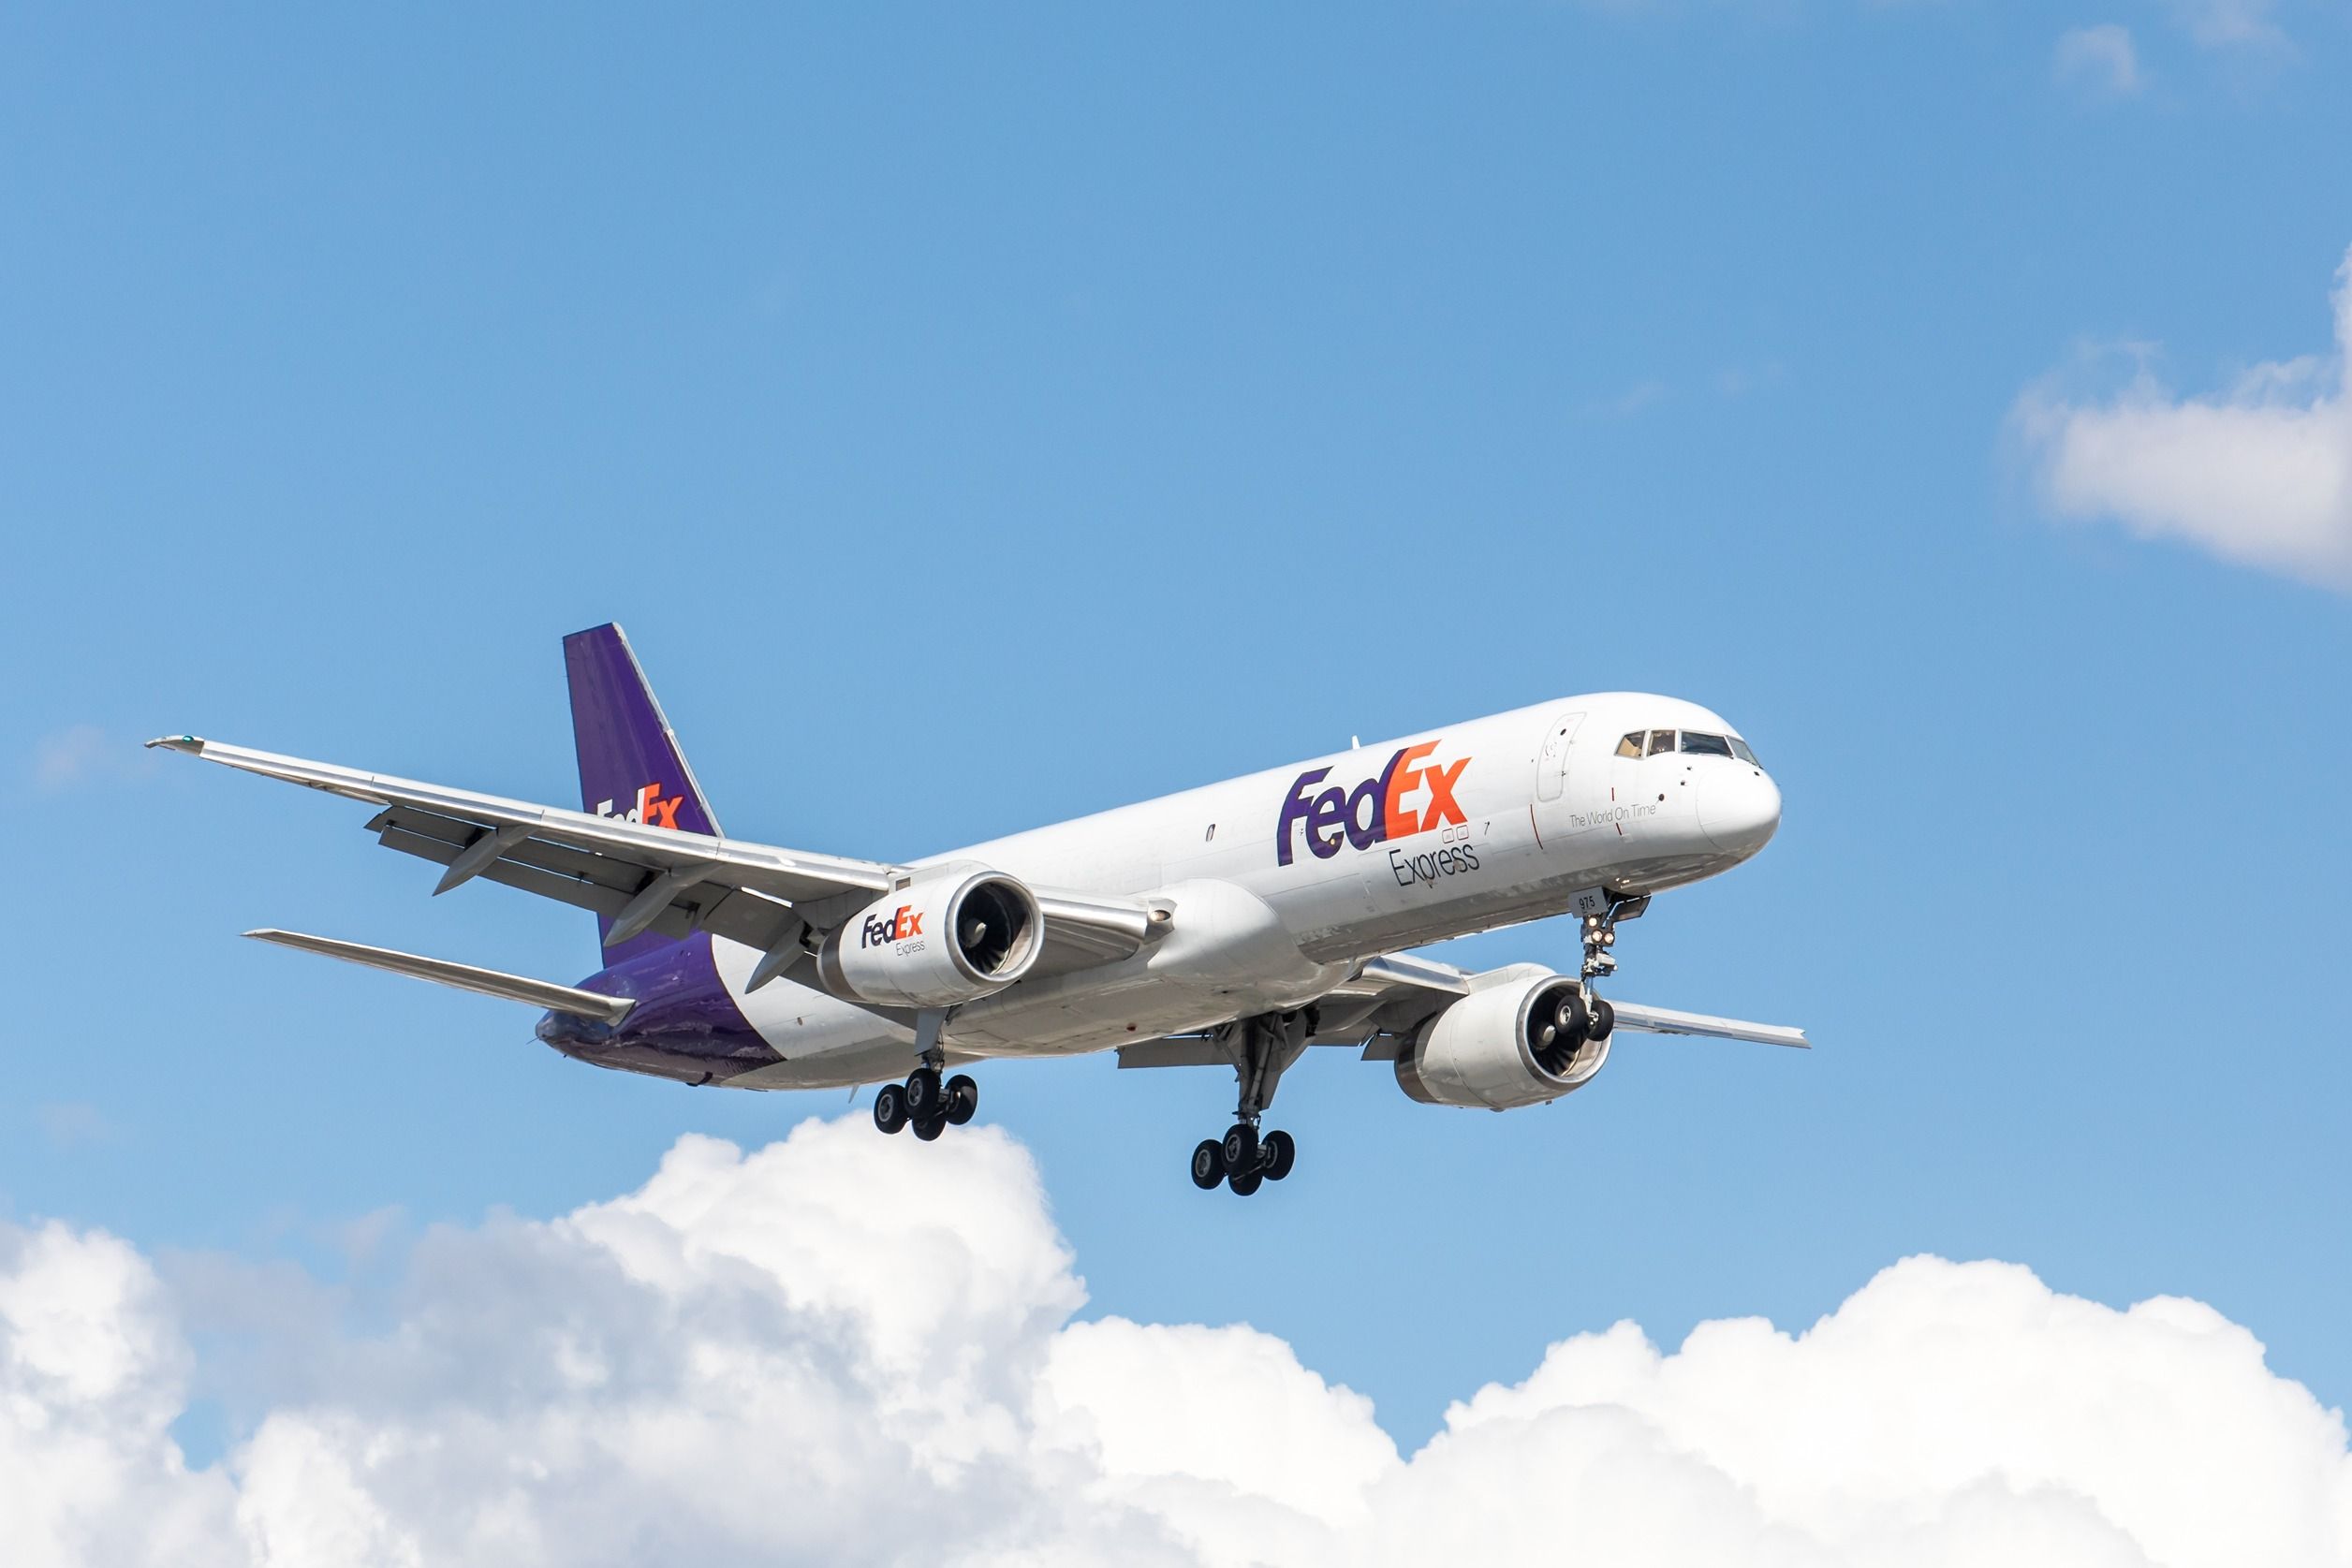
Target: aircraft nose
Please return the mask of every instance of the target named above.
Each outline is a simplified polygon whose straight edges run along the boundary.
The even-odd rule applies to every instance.
[[[1743,857],[1756,853],[1774,835],[1780,821],[1782,802],[1776,784],[1759,768],[1716,769],[1716,776],[1707,779],[1699,798],[1699,823],[1709,841],[1725,853]]]

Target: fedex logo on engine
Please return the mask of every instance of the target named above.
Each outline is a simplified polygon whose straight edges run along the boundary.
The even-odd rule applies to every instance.
[[[860,945],[861,948],[905,941],[922,935],[922,912],[903,904],[887,919],[872,915],[867,916],[861,924]]]
[[[615,811],[615,801],[609,799],[599,802],[594,813],[595,816],[662,828],[677,828],[676,813],[684,799],[683,795],[664,798],[661,793],[664,786],[658,782],[640,786],[627,811]]]
[[[1314,792],[1331,770],[1327,768],[1303,772],[1294,783],[1278,816],[1278,865],[1293,863],[1295,825],[1304,823],[1307,846],[1318,859],[1334,856],[1344,841],[1360,851],[1380,843],[1466,822],[1453,794],[1469,757],[1443,764],[1425,762],[1443,741],[1433,740],[1399,749],[1380,773],[1351,789],[1336,785]],[[1419,808],[1407,803],[1419,795]]]

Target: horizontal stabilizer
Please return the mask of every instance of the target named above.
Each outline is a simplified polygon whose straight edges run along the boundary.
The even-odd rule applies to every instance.
[[[280,930],[263,929],[243,932],[247,937],[550,1010],[616,1024],[635,1006],[633,1000],[385,948]]]

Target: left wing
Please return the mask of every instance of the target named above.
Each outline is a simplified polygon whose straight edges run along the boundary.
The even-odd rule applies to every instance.
[[[607,916],[614,921],[610,943],[649,931],[680,939],[699,928],[764,950],[781,974],[807,927],[827,928],[914,876],[917,868],[773,847],[473,792],[183,736],[147,742],[248,772],[304,785],[379,808],[367,826],[384,845],[445,865],[436,894],[478,876]],[[1107,961],[1140,948],[1155,913],[1139,901],[1034,888],[1046,920],[1047,959],[1066,969]]]

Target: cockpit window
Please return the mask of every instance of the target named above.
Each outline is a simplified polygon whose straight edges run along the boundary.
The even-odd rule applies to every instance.
[[[1738,759],[1754,767],[1761,767],[1755,755],[1742,740],[1737,737],[1729,737],[1728,741],[1733,755]]]
[[[1723,736],[1686,732],[1682,733],[1681,750],[1685,753],[1720,755],[1727,757],[1733,755],[1727,738]]]
[[[1618,756],[1637,758],[1642,756],[1646,732],[1639,731],[1624,735],[1615,751]]]
[[[1669,729],[1652,730],[1648,750],[1650,755],[1654,755],[1670,752],[1675,749],[1676,731]]]

